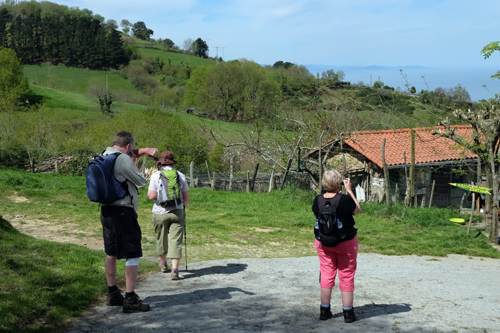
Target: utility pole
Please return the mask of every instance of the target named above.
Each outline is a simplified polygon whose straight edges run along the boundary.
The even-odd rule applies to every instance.
[[[220,47],[217,46],[213,48],[216,48],[216,63],[217,65],[219,61],[218,52],[218,48]]]
[[[207,53],[208,51],[207,57],[209,57],[209,39],[207,39]]]
[[[223,54],[222,58],[224,61],[224,51],[225,47],[221,47],[223,52]]]

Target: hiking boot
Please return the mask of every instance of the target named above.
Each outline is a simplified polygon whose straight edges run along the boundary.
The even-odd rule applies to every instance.
[[[167,273],[168,269],[168,264],[165,262],[164,266],[160,261],[159,266],[162,273]]]
[[[171,279],[174,280],[179,280],[179,273],[177,269],[177,271],[173,271],[172,269],[171,275]]]
[[[136,294],[135,294],[131,297],[123,300],[123,312],[125,313],[146,312],[150,310],[150,305],[148,304],[143,304],[138,295]]]
[[[121,292],[123,292],[119,289],[117,289],[117,290],[111,293],[107,294],[106,299],[106,305],[109,306],[119,306],[123,305],[124,298]]]
[[[344,322],[347,323],[351,323],[357,320],[357,318],[354,312],[354,310],[353,308],[349,310],[343,310],[344,318]]]
[[[320,320],[326,320],[332,317],[333,315],[331,311],[331,307],[330,306],[326,307],[320,306]]]

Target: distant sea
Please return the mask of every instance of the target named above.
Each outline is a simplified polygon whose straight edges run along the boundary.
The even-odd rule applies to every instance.
[[[377,66],[342,66],[312,65],[305,65],[312,74],[321,73],[329,69],[336,71],[341,70],[346,74],[344,81],[350,81],[352,85],[361,81],[368,85],[378,80],[382,81],[386,85],[396,88],[400,87],[402,90],[406,90],[405,81],[399,70],[402,69],[407,78],[408,83],[410,87],[415,86],[417,92],[424,90],[433,90],[438,87],[446,89],[452,88],[460,84],[469,92],[472,101],[477,101],[493,98],[496,93],[500,93],[500,79],[492,79],[491,75],[496,74],[500,67],[456,68],[434,68],[418,66],[395,66],[391,67]],[[486,88],[482,87],[486,84]],[[421,78],[424,76],[425,80]]]

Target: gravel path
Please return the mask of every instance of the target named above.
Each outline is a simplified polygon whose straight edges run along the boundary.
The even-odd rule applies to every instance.
[[[317,257],[270,259],[232,259],[208,261],[188,265],[189,272],[181,271],[182,280],[172,281],[169,274],[155,274],[137,286],[136,291],[145,303],[151,304],[151,312],[123,315],[121,307],[98,306],[91,309],[75,321],[69,332],[307,332],[388,332],[392,331],[409,332],[500,332],[500,260],[453,255],[447,257],[389,256],[361,253],[358,258],[358,270],[356,276],[355,309],[359,320],[351,324],[344,324],[339,291],[335,286],[332,298],[332,311],[335,317],[326,321],[319,321],[319,286],[318,281],[319,263]]]

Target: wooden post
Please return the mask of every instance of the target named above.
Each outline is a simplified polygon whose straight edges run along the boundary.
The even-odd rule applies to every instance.
[[[389,173],[387,164],[385,158],[385,148],[386,140],[384,137],[383,141],[382,152],[382,158],[384,174],[384,186],[386,201],[387,207],[390,208],[392,204],[392,199],[390,191],[389,177]]]
[[[254,192],[256,178],[259,166],[259,163],[257,163],[256,166],[252,181],[251,188],[251,192]]]
[[[229,186],[229,191],[232,191],[233,179],[233,157],[234,159],[233,155],[230,159],[230,169]]]
[[[270,177],[269,188],[268,192],[269,194],[272,190],[273,186],[272,187],[273,183],[274,173],[275,165],[273,165],[273,167],[272,172]]]
[[[249,193],[250,193],[250,182],[249,175],[249,171],[247,171],[247,179],[246,192]]]
[[[407,207],[411,207],[410,187],[410,179],[408,176],[408,172],[406,162],[406,152],[405,150],[403,154],[404,156],[404,165],[406,184],[406,188],[404,202]]]
[[[55,164],[55,173],[58,173],[58,162],[56,159]]]
[[[395,192],[395,204],[398,204],[399,200],[399,196],[400,192],[399,188],[398,183],[396,183]]]
[[[30,153],[29,149],[28,152],[29,162],[30,168],[30,172],[34,173],[34,160],[31,154]]]
[[[194,161],[191,161],[190,166],[190,187],[194,187]]]
[[[213,177],[211,181],[211,190],[214,191],[215,189],[216,177],[216,173],[214,170],[213,175]]]
[[[322,146],[322,137],[324,133],[324,131],[323,130],[320,136],[319,142],[318,159],[319,172],[318,174],[319,178],[318,183],[318,189],[317,193],[320,194],[322,190],[322,177],[323,173],[322,166],[321,154]]]
[[[429,204],[429,208],[431,208],[433,197],[434,190],[435,186],[435,180],[433,180],[431,192],[430,197]]]
[[[498,242],[498,223],[499,201],[499,193],[498,174],[499,170],[496,170],[495,167],[493,149],[490,144],[489,151],[492,176],[492,195],[491,220],[490,241]]]
[[[280,189],[281,190],[284,186],[288,172],[292,162],[292,158],[290,158],[288,162],[287,167],[284,174]]]
[[[477,184],[478,186],[481,181],[481,161],[479,156],[477,159]]]
[[[475,198],[475,194],[476,193],[472,192],[472,199],[471,212],[468,226],[467,233],[468,234],[469,234],[473,217],[474,212]]]
[[[461,200],[460,206],[461,210],[463,207],[463,203],[465,199],[466,195],[466,193],[464,193]]]
[[[211,179],[210,172],[208,164],[207,160],[206,162],[205,160],[206,164],[207,172],[210,185],[212,183]]]
[[[425,206],[425,193],[422,197],[421,206],[421,208],[424,208]]]
[[[413,130],[410,132],[411,136],[411,159],[410,176],[411,184],[410,191],[410,195],[412,198],[415,197],[415,131]]]

